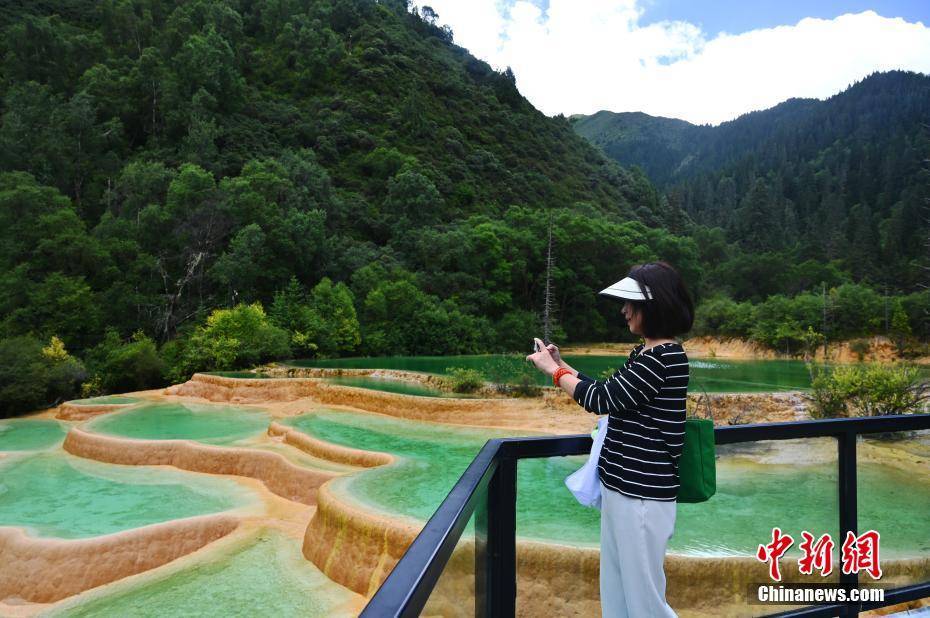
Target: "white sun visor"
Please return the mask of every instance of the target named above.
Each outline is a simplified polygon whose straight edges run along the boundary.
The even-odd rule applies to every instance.
[[[629,277],[625,277],[619,281],[600,291],[599,294],[621,299],[634,300],[643,300],[652,299],[652,293],[648,286],[644,286],[646,293],[645,297],[641,290],[640,285],[637,281]]]

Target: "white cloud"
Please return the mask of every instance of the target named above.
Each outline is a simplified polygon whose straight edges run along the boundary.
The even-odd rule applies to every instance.
[[[642,111],[654,115],[681,118],[697,123],[716,124],[753,110],[766,108],[792,97],[827,98],[874,71],[905,69],[930,73],[930,28],[898,18],[885,18],[872,11],[842,15],[832,19],[805,18],[796,24],[755,30],[735,35],[723,33],[710,40],[697,26],[684,22],[668,22],[639,26],[642,11],[637,0],[551,0],[545,12],[529,0],[498,2],[494,0],[433,0],[430,4],[454,32],[456,42],[498,68],[512,66],[521,93],[546,114],[592,113],[603,108],[613,111]]]

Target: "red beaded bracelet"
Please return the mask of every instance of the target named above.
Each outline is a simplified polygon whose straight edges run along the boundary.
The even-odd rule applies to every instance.
[[[569,369],[563,367],[557,369],[553,376],[553,382],[554,386],[559,387],[559,381],[564,375],[572,373]]]

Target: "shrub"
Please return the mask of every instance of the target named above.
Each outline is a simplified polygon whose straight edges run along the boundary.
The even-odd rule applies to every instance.
[[[485,374],[498,390],[502,392],[506,390],[506,386],[513,380],[519,371],[518,366],[519,362],[517,357],[508,355],[499,355],[492,358],[486,365]]]
[[[524,357],[508,355],[501,355],[489,363],[486,373],[491,381],[495,384],[498,392],[517,396],[528,397],[540,396],[542,390],[536,382],[539,372],[532,364],[526,361]]]
[[[102,381],[101,377],[98,375],[94,375],[81,384],[80,391],[80,398],[89,398],[98,396],[104,393]]]
[[[907,348],[907,342],[913,335],[908,316],[900,299],[894,299],[892,307],[890,330],[890,334],[894,342],[898,354],[904,354]]]
[[[913,331],[912,334],[920,340],[926,341],[930,338],[930,299],[930,290],[923,290],[899,298],[905,312],[909,325]]]
[[[804,345],[805,330],[802,325],[792,314],[792,300],[782,295],[773,295],[757,306],[754,314],[755,322],[750,331],[750,338],[769,347],[777,349],[783,349],[789,354],[792,348],[796,350]]]
[[[37,339],[29,335],[0,340],[0,417],[9,416],[55,405],[75,396],[81,383],[86,377],[86,372],[81,362],[68,354],[61,340],[54,336],[46,347]]]
[[[206,324],[195,329],[188,340],[175,343],[162,354],[175,360],[175,367],[168,372],[172,380],[184,380],[197,371],[223,371],[252,367],[263,362],[284,358],[290,355],[289,335],[286,331],[270,323],[260,302],[249,305],[241,304],[231,309],[218,309],[213,311],[207,319]]]
[[[809,362],[807,366],[811,377],[811,393],[806,397],[812,403],[811,414],[813,418],[832,418],[847,416],[847,393],[835,380],[825,366],[816,365]]]
[[[753,322],[753,306],[747,302],[739,303],[725,296],[717,295],[702,302],[695,313],[694,333],[701,335],[747,336],[750,332]]]
[[[107,333],[103,341],[90,351],[87,356],[88,363],[98,382],[97,387],[101,392],[124,392],[150,389],[163,385],[164,362],[159,355],[155,342],[141,332],[136,332],[129,341],[123,341],[115,330],[110,329]]]
[[[474,316],[461,311],[450,297],[442,300],[435,296],[425,293],[409,280],[381,282],[367,294],[362,309],[365,327],[364,340],[364,351],[371,355],[411,355],[476,354],[486,350],[494,332],[488,320],[482,316]]]
[[[509,385],[507,392],[510,394],[521,397],[538,397],[542,392],[542,388],[536,384],[534,377],[522,373],[513,384]]]
[[[323,354],[331,355],[341,352],[351,352],[361,344],[360,328],[350,289],[342,282],[334,284],[328,277],[324,277],[311,291],[310,297],[312,309],[323,319],[324,327],[319,333],[318,347]]]
[[[811,359],[819,346],[823,345],[826,339],[822,333],[816,331],[809,325],[801,338],[803,343],[805,359]]]
[[[326,276],[308,294],[293,276],[285,288],[275,293],[269,316],[273,324],[289,332],[291,343],[297,352],[307,355],[331,356],[343,352],[350,352],[356,349],[361,341],[359,324],[355,309],[351,290],[342,282],[335,284]]]
[[[324,319],[307,303],[306,294],[296,278],[292,277],[288,285],[282,290],[276,292],[269,313],[269,318],[274,325],[285,330],[290,333],[292,347],[297,354],[314,356],[319,348],[318,342],[320,338],[319,334],[325,329]]]
[[[858,361],[863,362],[865,355],[871,350],[871,345],[868,339],[857,339],[850,341],[849,346],[850,351],[856,354]]]
[[[847,283],[830,290],[830,311],[832,316],[831,337],[835,339],[867,335],[879,331],[882,327],[884,308],[883,300],[879,293],[864,285]]]
[[[459,393],[471,393],[483,387],[485,382],[485,377],[480,371],[473,369],[469,369],[458,367],[450,367],[446,369],[449,376],[453,391]]]
[[[850,416],[850,409],[859,415],[872,416],[912,413],[919,410],[930,395],[930,386],[923,381],[917,368],[903,365],[885,365],[874,363],[866,365],[847,365],[828,370],[824,368],[815,369],[813,365],[809,365],[812,376],[812,393],[810,397],[814,404],[814,417],[829,418],[840,416]]]
[[[187,368],[185,357],[185,350],[188,339],[183,335],[179,334],[177,337],[166,342],[161,346],[160,353],[163,363],[164,370],[163,377],[168,382],[174,384],[183,382],[189,378],[191,374]]]

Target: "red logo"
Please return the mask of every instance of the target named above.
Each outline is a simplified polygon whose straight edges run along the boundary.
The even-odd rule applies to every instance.
[[[858,573],[861,569],[870,574],[873,579],[879,579],[882,574],[879,559],[880,534],[874,530],[870,530],[858,536],[849,530],[841,548],[842,570],[843,574]],[[807,531],[801,531],[803,540],[799,545],[802,555],[798,562],[800,573],[810,575],[816,568],[822,577],[829,575],[833,569],[833,551],[835,544],[830,534],[824,534],[815,540],[814,535]],[[775,527],[772,530],[772,539],[770,543],[758,546],[756,557],[760,562],[768,562],[771,580],[782,581],[778,561],[795,541],[790,535],[782,533],[781,528]]]
[[[843,574],[856,573],[864,569],[874,579],[879,579],[882,574],[879,562],[879,548],[880,534],[874,530],[870,530],[856,537],[851,531],[847,531],[847,536],[842,546],[842,570]]]
[[[789,535],[782,535],[780,528],[776,527],[772,529],[772,542],[766,545],[759,545],[756,556],[759,561],[765,562],[769,562],[770,577],[776,581],[781,581],[781,576],[777,561],[793,543],[794,539]]]
[[[799,568],[799,572],[803,574],[812,574],[813,568],[817,568],[820,572],[821,576],[826,576],[830,574],[833,568],[832,553],[834,542],[829,534],[823,534],[815,543],[813,535],[806,531],[802,531],[802,535],[804,539],[799,545],[804,555],[798,560]]]

